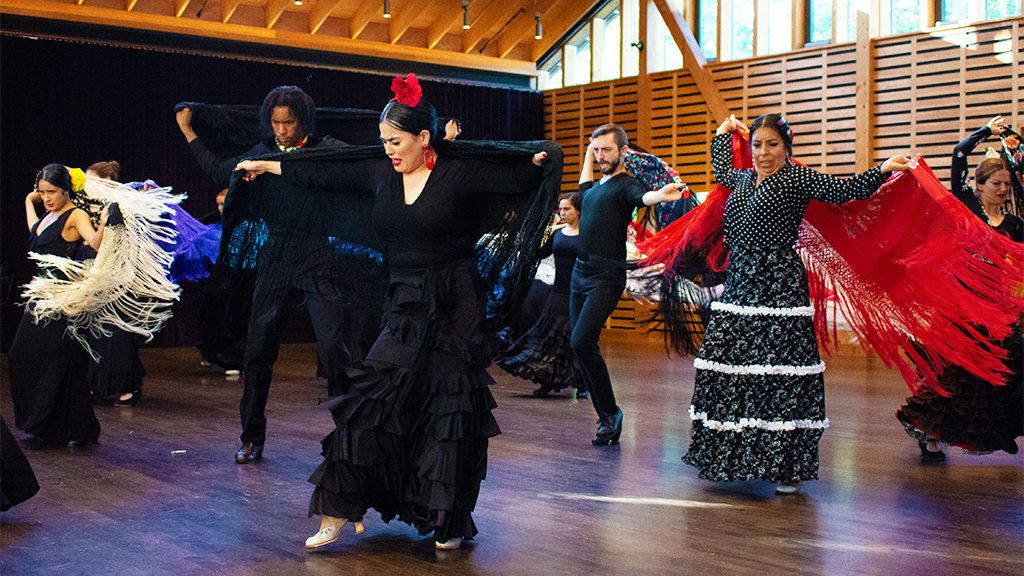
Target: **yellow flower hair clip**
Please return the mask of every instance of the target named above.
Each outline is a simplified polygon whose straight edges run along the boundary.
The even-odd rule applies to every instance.
[[[72,187],[72,191],[77,192],[83,191],[86,180],[86,174],[79,168],[69,168],[69,172],[71,179]]]

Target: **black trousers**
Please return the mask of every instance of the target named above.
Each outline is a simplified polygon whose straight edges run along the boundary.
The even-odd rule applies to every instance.
[[[299,295],[303,295],[316,337],[318,360],[326,373],[329,395],[334,396],[346,393],[350,387],[345,369],[364,357],[363,342],[368,323],[379,323],[379,311],[371,308],[350,308],[334,300],[329,301],[318,289],[318,279],[311,274],[303,274],[286,283],[258,274],[253,295],[244,359],[244,388],[240,406],[242,430],[241,441],[264,445],[266,436],[266,410],[273,370],[291,305]]]
[[[571,330],[571,345],[576,361],[584,375],[596,411],[599,416],[610,416],[616,414],[619,409],[616,402],[609,374],[598,344],[602,328],[606,320],[615,309],[625,287],[625,263],[597,257],[590,257],[587,261],[577,260],[572,272],[569,303],[569,315]]]

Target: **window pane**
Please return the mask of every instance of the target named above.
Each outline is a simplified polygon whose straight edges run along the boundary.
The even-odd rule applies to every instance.
[[[639,65],[640,51],[631,44],[639,41],[639,15],[640,5],[639,0],[622,0],[623,33],[622,48],[622,56],[623,60],[622,71],[622,76],[636,76],[639,72]]]
[[[648,38],[645,49],[647,53],[649,73],[682,68],[682,55],[654,3],[652,1],[649,5],[648,22]]]
[[[594,32],[594,81],[614,79],[619,77],[619,71],[621,47],[621,39],[620,28],[621,22],[618,2],[613,2],[595,17],[593,22]]]
[[[718,0],[699,0],[698,9],[698,42],[706,59],[711,60],[716,59],[717,55],[718,4]]]
[[[564,82],[566,86],[573,85],[585,84],[590,82],[590,69],[591,47],[589,31],[589,27],[585,27],[564,46],[564,59],[565,75]]]
[[[759,5],[758,32],[758,55],[786,52],[792,50],[792,11],[793,5],[792,0],[760,0]]]
[[[968,19],[968,4],[970,0],[942,0],[942,9],[941,20],[944,22],[954,22],[963,21]]]
[[[731,13],[732,26],[730,31],[731,37],[731,49],[729,55],[730,59],[738,59],[753,56],[753,38],[754,4],[753,0],[732,0]]]
[[[538,89],[542,90],[557,89],[562,87],[562,63],[561,54],[560,52],[542,65],[539,71],[538,78]]]
[[[810,13],[809,24],[810,28],[808,37],[811,43],[820,42],[828,42],[832,40],[832,24],[833,14],[832,7],[833,3],[832,0],[810,0],[809,5]]]
[[[920,28],[920,0],[890,0],[891,5],[890,15],[889,32],[895,34],[916,31]]]
[[[986,19],[993,19],[1009,17],[1021,14],[1021,4],[1020,0],[986,0]]]

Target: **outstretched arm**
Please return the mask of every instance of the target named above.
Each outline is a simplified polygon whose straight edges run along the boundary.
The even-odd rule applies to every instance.
[[[894,156],[884,162],[850,178],[839,178],[809,169],[804,169],[799,172],[801,178],[798,184],[801,190],[808,194],[809,198],[830,203],[841,203],[858,199],[866,199],[876,192],[883,183],[890,172],[908,170],[911,160],[905,156]]]
[[[980,143],[992,135],[1002,134],[1004,127],[1004,120],[1002,116],[996,116],[988,121],[985,125],[966,137],[957,144],[954,150],[951,163],[951,191],[958,196],[963,196],[964,194],[973,195],[968,185],[968,157],[976,147]]]

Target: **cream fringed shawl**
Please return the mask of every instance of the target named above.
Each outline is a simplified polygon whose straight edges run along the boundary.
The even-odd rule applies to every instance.
[[[140,192],[125,185],[107,180],[87,178],[83,192],[89,199],[107,203],[117,203],[123,216],[123,224],[107,225],[96,258],[80,262],[53,255],[29,254],[38,264],[40,272],[26,285],[23,294],[36,321],[65,317],[68,323],[67,333],[81,344],[95,357],[86,340],[87,334],[108,335],[115,329],[145,336],[148,341],[172,315],[171,303],[179,297],[178,286],[168,279],[167,270],[174,255],[162,246],[171,245],[176,234],[168,204],[179,203],[184,196],[170,194],[170,187]]]

